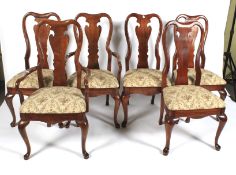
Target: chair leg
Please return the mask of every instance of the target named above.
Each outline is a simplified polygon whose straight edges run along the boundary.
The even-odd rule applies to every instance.
[[[185,121],[186,123],[190,123],[190,117],[187,117]]]
[[[106,106],[109,106],[109,95],[106,95]]]
[[[167,156],[169,152],[170,141],[171,137],[172,130],[175,123],[173,120],[174,119],[168,119],[165,123],[166,138],[166,144],[164,149],[163,150],[163,155]]]
[[[86,150],[86,141],[88,132],[88,128],[89,126],[85,113],[84,115],[84,120],[80,122],[79,123],[81,129],[82,135],[82,151],[84,158],[84,159],[88,159],[89,157],[89,155]]]
[[[224,90],[226,89],[219,91],[218,91],[220,95],[220,97],[222,100],[226,100],[225,99],[227,95],[227,92]]]
[[[164,101],[163,96],[161,93],[161,98],[160,111],[159,124],[160,125],[164,124],[163,123],[163,119],[164,109]]]
[[[117,120],[118,112],[120,104],[120,98],[119,93],[117,94],[114,96],[113,95],[114,102],[115,100],[114,114],[114,123],[116,128],[120,128],[120,126]]]
[[[215,140],[215,149],[218,151],[220,151],[221,147],[218,143],[218,140],[221,133],[227,121],[227,117],[224,113],[223,116],[217,116],[219,120],[219,125],[216,133]]]
[[[25,143],[27,148],[27,152],[24,156],[24,159],[27,160],[28,160],[31,152],[31,149],[27,134],[25,129],[26,127],[29,123],[29,121],[22,121],[22,120],[19,122],[18,129]]]
[[[124,119],[122,123],[122,127],[125,128],[127,124],[128,118],[128,107],[129,97],[131,96],[127,95],[126,96],[123,92],[122,97],[122,104],[124,112]]]
[[[153,95],[151,101],[152,106],[153,105],[155,101],[155,95]]]
[[[5,100],[7,105],[10,110],[13,120],[10,124],[11,127],[15,127],[16,125],[16,117],[13,105],[13,99],[15,95],[16,94],[11,94],[7,93],[5,97]]]

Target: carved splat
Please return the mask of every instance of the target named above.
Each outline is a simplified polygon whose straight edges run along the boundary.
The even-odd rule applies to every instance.
[[[31,46],[27,31],[26,22],[29,16],[30,18],[30,16],[34,17],[36,22],[38,23],[43,20],[48,19],[51,17],[55,17],[56,19],[56,20],[60,21],[60,17],[55,13],[51,12],[52,13],[47,13],[41,14],[33,12],[28,12],[23,18],[22,23],[22,27],[25,40],[26,45],[25,62],[25,69],[29,69],[30,67],[29,60],[31,52]],[[47,29],[45,28],[44,30],[42,27],[42,33],[40,32],[41,34],[42,40],[46,40],[49,34],[47,33]],[[47,58],[45,61],[44,68],[48,68]],[[39,61],[39,55],[38,57],[38,63]],[[34,27],[34,32],[35,30],[35,25]],[[45,37],[44,35],[45,33]]]
[[[148,68],[148,42],[152,31],[152,27],[150,26],[151,20],[154,17],[158,19],[159,23],[159,31],[156,42],[155,49],[155,54],[157,63],[156,64],[156,68],[159,69],[160,65],[159,46],[160,39],[162,31],[162,22],[160,17],[156,14],[141,15],[141,14],[132,13],[126,18],[125,27],[125,33],[128,47],[126,59],[126,70],[129,70],[129,63],[131,55],[131,43],[129,39],[128,28],[128,24],[129,20],[131,17],[135,17],[137,20],[137,25],[135,28],[136,35],[138,40],[138,63],[137,68]]]
[[[103,13],[97,14],[93,14],[81,13],[76,16],[75,20],[77,20],[81,17],[85,17],[87,24],[84,29],[88,42],[88,66],[86,67],[93,69],[99,69],[99,64],[98,60],[99,58],[98,53],[99,51],[98,46],[98,42],[101,34],[102,28],[103,27],[99,24],[102,17],[103,18],[104,17],[108,19],[109,23],[109,31],[107,40],[106,45],[106,50],[108,53],[108,70],[110,70],[111,64],[111,53],[109,47],[110,42],[112,33],[112,22],[111,17],[107,14]]]
[[[54,56],[54,76],[53,85],[56,86],[66,86],[67,84],[67,77],[65,68],[66,64],[65,58],[66,52],[69,42],[69,35],[64,33],[67,31],[67,26],[54,27],[54,26],[50,29],[55,32],[53,33],[55,34],[50,34],[49,39]]]
[[[187,77],[189,59],[193,57],[194,55],[195,45],[198,45],[197,49],[197,53],[195,59],[196,81],[196,85],[199,85],[200,83],[201,70],[200,69],[200,59],[201,49],[203,45],[204,41],[204,30],[202,26],[199,22],[195,21],[181,22],[173,21],[171,21],[166,24],[163,35],[163,46],[165,57],[165,67],[163,71],[163,75],[162,79],[165,80],[167,76],[169,67],[170,57],[166,42],[166,34],[168,29],[172,24],[174,27],[174,40],[176,49],[175,54],[178,59],[177,65],[178,63],[177,76],[175,82],[176,85],[183,84],[188,84],[188,75]],[[200,40],[198,44],[196,44],[196,28],[197,26],[200,30]],[[164,81],[163,86],[166,86],[166,81]]]
[[[43,68],[49,68],[48,61],[47,62],[48,57],[47,52],[47,42],[49,35],[50,28],[49,26],[45,24],[40,27],[40,31],[38,31],[39,39],[44,52],[43,54],[44,56],[43,64]],[[38,29],[37,24],[42,21],[46,19],[47,18],[35,18],[35,21],[38,23],[34,25],[34,31],[35,33]],[[40,59],[43,59],[39,57],[39,54],[37,56],[38,58],[38,63]],[[38,54],[39,52],[39,51],[38,49]]]
[[[195,35],[196,33],[193,26],[193,28],[187,28],[179,27],[175,29],[174,37],[176,45],[176,54],[178,58],[178,63],[177,61],[178,66],[177,73],[178,76],[176,80],[176,84],[178,84],[178,82],[182,82],[187,84],[188,80],[187,74],[188,70],[187,70],[189,62],[189,60],[193,60],[194,56],[195,42],[196,37]]]

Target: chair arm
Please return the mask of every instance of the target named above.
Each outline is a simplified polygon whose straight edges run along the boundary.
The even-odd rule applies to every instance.
[[[24,99],[24,97],[19,87],[21,82],[25,79],[26,79],[27,76],[33,72],[37,70],[38,66],[36,66],[31,68],[27,70],[26,69],[26,74],[22,77],[18,79],[17,80],[15,84],[16,90],[18,92],[21,104],[23,103]]]
[[[89,69],[85,67],[81,66],[82,71],[84,71],[86,75],[85,74],[84,81],[84,85],[85,87],[84,92],[86,104],[86,112],[88,112],[89,108],[89,103],[88,92],[89,94],[88,80],[91,75],[91,73],[90,69]]]
[[[111,52],[112,56],[116,58],[118,66],[118,71],[117,78],[120,86],[121,73],[122,69],[122,64],[121,63],[119,54],[115,52]]]

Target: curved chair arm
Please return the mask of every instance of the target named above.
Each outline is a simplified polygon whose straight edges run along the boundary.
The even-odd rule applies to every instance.
[[[21,105],[22,104],[24,100],[24,97],[19,87],[21,82],[25,79],[26,79],[27,76],[33,72],[37,70],[38,66],[34,66],[36,67],[33,67],[27,70],[25,75],[22,77],[18,79],[17,80],[15,84],[16,90],[18,92],[20,100]]]
[[[111,52],[112,56],[115,57],[118,65],[118,71],[117,78],[120,86],[121,73],[122,69],[122,64],[121,63],[119,54],[115,52]]]

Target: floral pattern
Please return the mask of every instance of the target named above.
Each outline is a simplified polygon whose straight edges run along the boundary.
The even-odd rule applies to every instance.
[[[91,88],[118,88],[119,86],[118,80],[117,79],[112,73],[112,72],[106,70],[94,69],[90,69],[91,74],[90,75],[88,79],[88,87]],[[68,80],[68,85],[72,87],[77,87],[77,74],[75,73],[71,75]],[[85,72],[82,71],[81,86],[83,88],[85,88],[84,83]]]
[[[164,88],[163,91],[164,101],[166,105],[169,110],[189,110],[204,109],[222,108],[226,107],[224,101],[217,96],[212,93],[204,88],[198,86],[190,85],[175,85],[177,86],[172,86]]]
[[[126,72],[126,73],[123,80],[123,86],[126,87],[161,87],[162,85],[162,72],[158,70],[154,69],[148,69],[140,68],[138,69],[132,69]],[[168,80],[167,79],[167,83],[168,87],[170,85],[170,81]]]
[[[226,83],[226,81],[224,79],[212,72],[204,69],[201,69],[201,80],[200,85],[225,85]],[[195,84],[196,73],[194,68],[188,68],[188,84],[193,84],[191,85]],[[177,73],[176,69],[174,72],[174,78],[176,77]]]
[[[20,112],[23,113],[46,114],[50,114],[67,113],[81,113],[86,111],[86,106],[85,99],[81,91],[77,88],[70,87],[54,86],[56,87],[52,87],[42,88],[34,92],[29,98],[24,101],[20,108]]]
[[[20,88],[39,88],[38,82],[38,78],[37,71],[33,71],[35,72],[30,73],[24,80],[20,82]],[[53,70],[47,69],[42,69],[44,85],[47,87],[48,87],[52,86],[53,82]],[[11,79],[7,82],[7,87],[11,88],[15,88],[15,84],[18,79],[24,76],[27,72],[28,71],[24,71],[22,72],[21,72],[16,75]]]

